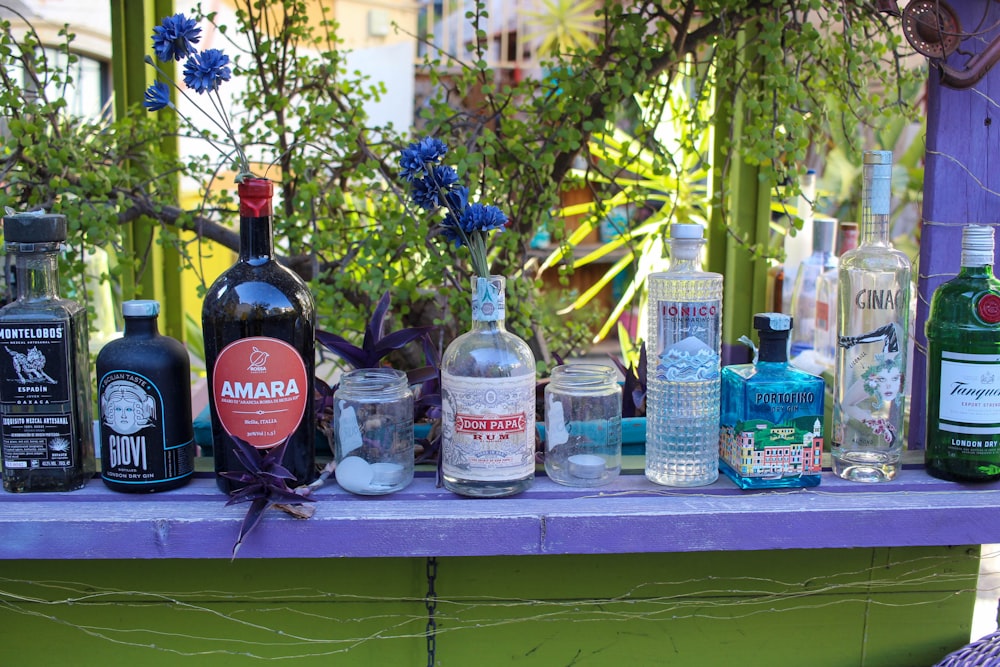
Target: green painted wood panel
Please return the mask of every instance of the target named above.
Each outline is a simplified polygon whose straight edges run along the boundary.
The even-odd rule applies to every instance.
[[[461,558],[439,558],[437,579],[438,665],[722,665],[739,660],[740,667],[793,665],[926,666],[968,641],[978,570],[978,547],[922,547],[834,550]],[[7,561],[0,582],[0,626],[3,630],[5,663],[24,667],[57,665],[146,666],[249,665],[268,658],[284,665],[426,665],[425,559],[377,559],[190,561]]]

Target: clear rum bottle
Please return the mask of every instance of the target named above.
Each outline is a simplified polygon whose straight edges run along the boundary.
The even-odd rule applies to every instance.
[[[935,477],[958,481],[989,481],[1000,479],[1000,281],[993,275],[994,245],[994,228],[989,226],[970,225],[963,229],[961,270],[955,278],[939,286],[933,294],[925,330],[928,344],[927,372],[925,462],[927,472]]]
[[[647,393],[646,477],[657,484],[684,487],[708,485],[718,478],[722,299],[723,279],[721,274],[702,271],[699,254],[704,243],[702,228],[699,224],[676,223],[671,226],[671,265],[667,271],[648,276],[649,293]]]
[[[2,375],[0,382],[0,419],[2,426],[3,487],[11,492],[66,491],[82,488],[95,473],[90,371],[86,310],[79,302],[59,297],[58,256],[67,235],[67,223],[64,215],[30,214],[6,215],[3,226],[7,253],[15,257],[17,299],[0,310],[0,332]]]
[[[892,155],[891,151],[868,151],[864,153],[861,235],[860,246],[840,257],[838,295],[838,347],[836,351],[832,441],[833,470],[842,478],[863,482],[880,482],[895,479],[901,467],[901,455],[904,447],[903,420],[905,401],[905,376],[907,367],[911,274],[910,262],[906,254],[894,248],[890,240],[890,190]]]

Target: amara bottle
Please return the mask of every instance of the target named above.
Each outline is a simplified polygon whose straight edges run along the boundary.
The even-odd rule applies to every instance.
[[[7,254],[15,256],[17,299],[0,310],[0,342],[3,346],[0,391],[1,441],[4,489],[14,492],[47,491],[67,491],[83,487],[95,472],[87,321],[85,308],[77,302],[59,297],[58,255],[67,234],[66,216],[41,213],[5,216],[3,226]]]
[[[681,487],[707,485],[718,477],[718,451],[720,394],[721,326],[723,278],[720,274],[701,271],[699,264],[700,251],[704,242],[701,225],[676,223],[671,226],[671,265],[668,271],[649,275],[649,328],[647,339],[651,352],[647,377],[646,477],[655,483]]]
[[[791,312],[796,324],[791,334],[791,347],[790,351],[792,358],[813,348],[817,311],[817,279],[823,272],[837,269],[837,259],[834,253],[837,220],[827,217],[814,217],[813,224],[812,253],[802,261],[797,272],[791,300]]]
[[[476,497],[492,497],[516,494],[530,487],[534,479],[535,407],[535,361],[527,343],[505,330],[505,279],[499,276],[473,277],[472,330],[456,338],[445,351],[441,366],[442,396],[442,474],[445,487],[461,495]]]
[[[102,348],[97,358],[98,403],[100,412],[101,474],[104,483],[113,490],[127,492],[153,492],[176,488],[190,481],[194,467],[194,441],[192,421],[190,364],[187,352],[182,344],[171,337],[160,335],[157,326],[159,303],[153,300],[133,300],[124,302],[122,309],[125,323],[123,337],[109,342]]]
[[[928,346],[927,363],[926,439],[925,460],[927,471],[933,476],[955,481],[988,481],[1000,479],[1000,281],[993,276],[994,230],[988,226],[969,225],[963,229],[961,270],[955,278],[939,286],[932,296],[926,330]]]
[[[891,480],[898,474],[904,442],[903,431],[905,373],[907,368],[910,279],[910,262],[905,254],[893,248],[890,239],[890,185],[892,154],[888,151],[869,151],[864,154],[861,237],[860,246],[840,257],[838,297],[838,348],[836,352],[832,448],[834,472],[841,477],[855,481],[876,482]]]
[[[820,482],[823,446],[823,411],[825,384],[823,379],[793,367],[788,362],[788,342],[793,318],[779,313],[755,314],[753,324],[759,335],[760,345],[755,363],[729,366],[722,369],[722,397],[720,446],[721,470],[743,489],[817,486]]]
[[[303,280],[278,262],[273,255],[272,226],[272,184],[270,180],[252,178],[239,183],[240,211],[240,252],[238,261],[215,281],[205,296],[202,314],[216,472],[244,470],[234,452],[232,437],[239,437],[263,453],[289,438],[282,463],[295,477],[288,486],[311,482],[315,477],[313,398],[315,306],[310,292]],[[235,483],[218,475],[217,482],[221,490],[230,492]]]

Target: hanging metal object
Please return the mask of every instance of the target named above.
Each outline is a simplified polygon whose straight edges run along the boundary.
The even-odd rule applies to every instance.
[[[947,65],[944,60],[957,51],[962,41],[971,36],[963,31],[957,14],[945,0],[911,0],[901,12],[902,27],[906,39],[915,50],[930,59],[932,64],[939,70],[941,83],[946,86],[959,89],[969,88],[976,84],[1000,58],[1000,36],[993,39],[984,50],[970,58],[962,69]],[[880,12],[892,14],[897,10],[894,0],[879,0],[877,7]]]

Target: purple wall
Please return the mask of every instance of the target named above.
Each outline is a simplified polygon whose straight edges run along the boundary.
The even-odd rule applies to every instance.
[[[925,428],[926,339],[924,333],[930,297],[936,287],[958,273],[961,254],[961,228],[968,223],[1000,225],[1000,67],[998,63],[972,88],[961,90],[941,85],[940,71],[932,67],[929,78],[926,159],[923,215],[918,266],[918,300],[913,332],[915,343],[913,366],[909,439],[910,449],[923,449]],[[982,35],[962,42],[958,51],[948,58],[948,67],[963,71],[971,53],[980,53],[999,32],[995,27],[1000,20],[1000,3],[977,0],[951,0],[950,5],[958,14],[963,32],[972,32],[984,27],[993,28]]]

